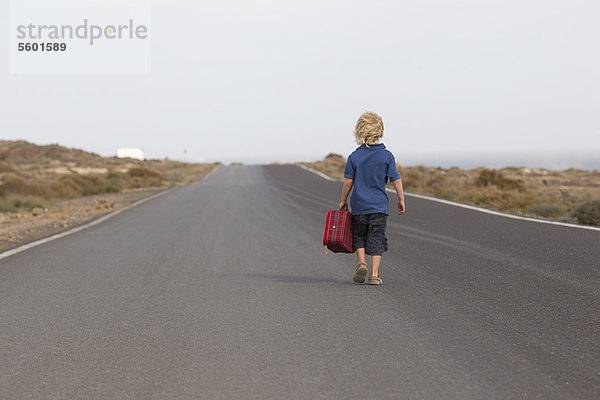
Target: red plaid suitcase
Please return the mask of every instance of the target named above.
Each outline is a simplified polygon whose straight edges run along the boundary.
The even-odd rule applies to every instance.
[[[355,250],[352,232],[352,214],[348,211],[329,210],[327,214],[323,240],[323,245],[328,249],[335,253],[354,253]]]

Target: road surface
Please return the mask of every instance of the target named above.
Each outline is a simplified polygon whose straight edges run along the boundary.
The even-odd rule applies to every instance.
[[[0,260],[0,399],[59,398],[236,399],[600,399],[600,232],[514,220],[415,198],[407,198],[407,214],[390,216],[388,230],[390,250],[384,257],[380,273],[385,283],[380,287],[351,283],[356,263],[352,255],[325,254],[321,242],[325,211],[338,205],[342,184],[328,181],[295,166],[240,166],[219,168],[206,182],[177,189],[81,232]]]

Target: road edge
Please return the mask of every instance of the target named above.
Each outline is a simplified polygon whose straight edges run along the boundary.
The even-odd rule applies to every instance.
[[[53,235],[18,247],[7,251],[0,254],[0,260],[4,259],[19,253],[38,246],[72,234],[83,230],[105,221],[123,212],[143,203],[159,197],[176,189],[177,188],[171,188],[148,197],[144,198],[121,209],[117,210],[79,226],[63,232],[58,233]]]
[[[0,260],[10,257],[14,255],[38,246],[73,234],[101,223],[123,212],[133,208],[151,200],[156,199],[181,187],[177,186],[163,191],[137,201],[121,209],[114,211],[99,218],[69,230],[62,232],[53,235],[18,247],[7,251],[0,254]],[[215,166],[200,182],[205,181],[219,166]]]
[[[573,224],[555,221],[551,221],[519,216],[486,209],[474,206],[459,203],[443,199],[440,199],[428,196],[405,192],[406,196],[427,200],[453,206],[502,217],[519,220],[566,227],[582,229],[586,230],[599,231],[600,233],[600,228],[596,227]],[[294,165],[319,176],[331,182],[341,182],[341,181],[328,176],[321,172],[301,164],[298,163]],[[395,190],[386,187],[387,192],[395,193]]]

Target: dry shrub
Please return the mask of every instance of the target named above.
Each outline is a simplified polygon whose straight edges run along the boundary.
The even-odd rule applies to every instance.
[[[15,196],[13,195],[14,196],[0,197],[0,212],[8,212],[15,213],[19,211],[19,208],[16,201],[15,200]]]
[[[440,175],[437,175],[432,178],[430,178],[427,182],[427,186],[430,188],[435,191],[443,191],[446,186],[446,181],[444,177]]]
[[[156,178],[160,178],[161,180],[165,180],[165,178],[163,174],[158,171],[144,167],[134,167],[129,169],[128,173],[130,177],[150,178],[154,177]]]
[[[80,196],[83,195],[83,190],[73,179],[69,177],[66,177],[62,179],[62,184],[71,192],[75,193]]]
[[[4,197],[0,198],[0,212],[10,212],[14,213],[25,210],[30,211],[36,208],[44,208],[45,204],[44,200],[38,197],[34,196],[28,196],[11,195]]]
[[[103,178],[99,176],[95,175],[87,175],[73,174],[68,177],[81,189],[81,195],[85,196],[98,194],[106,192],[106,184]]]
[[[132,188],[154,187],[158,187],[163,185],[163,183],[166,179],[164,175],[158,171],[144,167],[135,167],[129,169],[128,174],[134,181],[128,186]]]
[[[572,213],[572,216],[576,218],[578,222],[582,224],[596,226],[600,226],[600,199],[594,199],[596,200],[591,200],[584,203],[575,208]]]
[[[513,179],[508,178],[504,177],[501,173],[494,170],[485,169],[480,172],[478,177],[475,182],[476,185],[480,187],[486,187],[492,185],[504,190],[514,190],[523,191],[524,189],[523,185],[519,182]]]
[[[566,208],[553,204],[534,204],[533,206],[529,207],[528,212],[545,218],[554,218],[559,217],[565,214],[567,210]]]
[[[47,197],[48,193],[48,190],[46,186],[32,179],[28,180],[23,177],[16,175],[8,175],[3,177],[2,182],[0,185],[0,196],[6,196],[11,194],[27,196],[32,196]]]
[[[400,167],[399,170],[404,188],[407,190],[417,190],[421,189],[421,186],[423,181],[421,175],[419,174],[413,169],[408,170],[408,169]]]
[[[0,185],[0,195],[5,196],[11,194],[30,194],[31,189],[26,180],[22,177],[14,175],[8,175],[2,178],[2,182]]]
[[[126,188],[130,187],[132,180],[132,178],[127,174],[120,172],[111,171],[107,175],[105,179],[107,192],[117,193]]]
[[[83,190],[72,178],[68,177],[63,177],[58,181],[54,182],[50,185],[51,195],[52,198],[71,198],[78,197],[83,195]]]
[[[172,168],[165,171],[164,172],[165,179],[172,183],[177,182],[184,182],[189,175],[189,174],[194,172],[191,169],[187,168],[184,170],[180,168]]]
[[[482,188],[471,185],[466,186],[462,185],[450,185],[440,191],[431,193],[437,197],[441,197],[450,200],[503,211],[511,211],[519,213],[525,213],[532,205],[541,202],[537,195],[528,192],[508,191],[501,190],[494,186]]]
[[[516,192],[502,192],[502,204],[498,208],[504,211],[514,211],[518,213],[523,213],[531,207],[531,206],[539,201],[538,196],[527,193]]]
[[[497,209],[504,199],[500,192],[494,191],[486,192],[470,191],[470,202],[477,205],[486,206],[492,206]]]

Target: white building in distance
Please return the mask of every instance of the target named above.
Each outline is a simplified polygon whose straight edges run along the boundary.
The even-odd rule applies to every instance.
[[[117,157],[120,158],[130,158],[140,160],[144,161],[145,157],[143,150],[140,148],[120,148],[118,149],[117,150]]]

